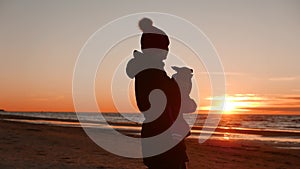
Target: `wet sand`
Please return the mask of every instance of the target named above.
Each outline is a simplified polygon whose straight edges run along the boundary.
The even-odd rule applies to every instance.
[[[121,157],[110,153],[104,150],[91,141],[81,128],[65,127],[54,126],[24,123],[16,122],[4,121],[0,119],[0,169],[19,168],[38,168],[87,169],[130,169],[134,168],[141,169],[145,169],[141,159],[133,159]],[[190,160],[189,165],[189,169],[197,169],[202,168],[206,169],[235,168],[252,169],[275,168],[300,169],[300,150],[296,149],[276,148],[279,146],[283,147],[288,145],[281,145],[265,142],[234,140],[209,140],[202,144],[198,144],[197,140],[193,139],[187,139],[187,149]]]

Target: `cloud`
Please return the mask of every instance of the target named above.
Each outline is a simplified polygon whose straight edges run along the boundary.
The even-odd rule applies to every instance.
[[[218,75],[233,76],[238,76],[245,75],[245,73],[235,72],[200,72],[200,74],[202,74],[209,75],[207,74],[212,75]]]
[[[300,89],[292,89],[292,91],[296,92],[300,92]]]
[[[295,75],[294,77],[292,76],[288,77],[277,77],[269,78],[270,81],[292,81],[297,79],[297,78]]]
[[[300,95],[266,95],[246,94],[234,94],[230,95],[226,95],[225,100],[225,102],[227,102],[230,104],[227,107],[231,107],[233,111],[238,112],[246,111],[250,113],[270,113],[274,112],[279,113],[296,113],[300,113]],[[224,99],[224,97],[216,97],[215,100],[219,100]],[[207,98],[207,100],[211,100],[214,98]],[[208,106],[204,108],[208,109],[210,107]],[[225,107],[226,108],[226,104]]]
[[[244,107],[241,109],[252,111],[258,111],[269,112],[267,111],[274,112],[283,112],[281,113],[287,112],[292,113],[290,112],[296,113],[300,113],[300,96],[298,95],[264,95],[266,96],[261,96],[257,98],[263,98],[263,100],[260,100],[264,103],[259,106],[255,107]]]
[[[285,111],[290,112],[300,113],[300,107],[252,107],[250,108],[245,108],[246,110],[255,111],[274,111],[287,112]]]
[[[284,96],[283,97],[279,97],[277,98],[282,99],[295,100],[300,100],[300,96]]]

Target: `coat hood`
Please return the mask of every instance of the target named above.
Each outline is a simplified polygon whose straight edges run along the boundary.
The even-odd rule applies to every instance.
[[[164,66],[165,66],[164,62],[162,62],[162,60],[154,56],[148,56],[145,54],[136,50],[133,53],[133,58],[129,60],[128,64],[127,62],[126,72],[129,78],[130,76],[131,80],[133,78],[140,72],[144,70],[154,68],[152,69],[157,69],[164,70]]]

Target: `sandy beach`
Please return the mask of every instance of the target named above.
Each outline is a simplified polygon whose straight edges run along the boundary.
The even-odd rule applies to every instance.
[[[133,159],[121,157],[110,153],[104,150],[91,141],[81,128],[71,127],[64,127],[24,123],[0,120],[0,160],[0,169],[21,168],[36,168],[91,169],[145,169],[141,159]],[[300,168],[300,149],[295,149],[277,148],[281,145],[265,142],[238,140],[209,140],[202,144],[198,144],[197,140],[193,139],[187,139],[187,149],[190,160],[189,165],[189,169],[197,169],[201,168],[210,169],[230,168],[257,169],[269,168],[276,169],[295,169]]]

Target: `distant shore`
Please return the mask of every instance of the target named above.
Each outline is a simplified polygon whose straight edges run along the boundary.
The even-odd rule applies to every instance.
[[[0,116],[0,160],[0,169],[19,168],[50,168],[79,169],[83,168],[88,169],[145,169],[141,159],[133,159],[121,157],[110,153],[104,150],[91,141],[81,128],[52,126],[46,125],[24,123],[8,121],[3,120],[4,116]],[[253,141],[231,140],[207,140],[204,144],[200,144],[194,139],[187,139],[187,151],[190,159],[189,166],[190,169],[207,168],[214,169],[227,168],[259,169],[266,168],[296,168],[300,166],[300,149],[285,149],[285,147],[277,147],[280,145],[270,143]]]

